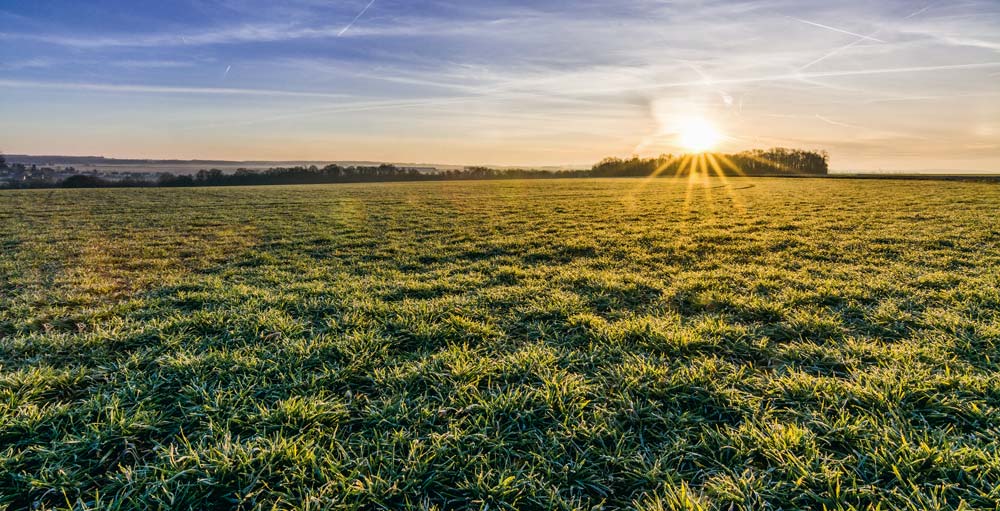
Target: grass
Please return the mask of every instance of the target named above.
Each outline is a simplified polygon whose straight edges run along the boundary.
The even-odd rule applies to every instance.
[[[989,183],[759,179],[688,184],[671,181],[607,180],[351,185],[289,187],[1,192],[0,209],[0,508],[17,509],[601,509],[998,509],[1000,483],[1000,187]]]

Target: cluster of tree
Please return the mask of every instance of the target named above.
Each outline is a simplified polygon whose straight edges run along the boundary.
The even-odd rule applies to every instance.
[[[5,156],[0,152],[0,171],[15,172],[38,172],[39,170],[36,164],[27,165],[23,163],[8,163]]]
[[[34,177],[30,176],[16,180],[5,179],[0,173],[0,189],[28,189],[51,188],[104,188],[108,187],[123,188],[156,186],[156,181],[135,179],[131,178],[111,180],[88,174],[76,174],[60,179],[46,176]]]
[[[483,167],[468,167],[464,169],[438,172],[422,172],[415,169],[384,165],[370,167],[329,165],[321,168],[315,166],[305,167],[274,168],[263,171],[239,169],[234,174],[227,174],[218,169],[202,170],[194,175],[179,175],[163,174],[157,182],[158,186],[217,186],[297,184],[346,183],[392,181],[424,181],[473,179],[509,179],[575,177],[586,173],[582,171],[555,171],[512,169],[495,169]]]
[[[678,157],[664,155],[654,158],[606,158],[588,170],[561,171],[516,169],[498,169],[486,167],[467,167],[463,169],[431,172],[391,165],[367,166],[348,166],[330,165],[320,168],[316,166],[279,167],[261,171],[242,169],[230,174],[218,169],[202,170],[193,175],[160,174],[156,180],[121,179],[110,180],[94,175],[76,174],[57,182],[45,181],[7,183],[6,187],[55,187],[78,188],[159,186],[169,187],[262,185],[344,183],[391,181],[418,181],[606,177],[674,176],[686,174],[694,170],[711,174],[769,176],[826,175],[828,168],[828,154],[823,151],[808,151],[780,148],[756,150],[732,154],[687,155]],[[0,170],[8,166],[0,154]]]
[[[680,156],[664,155],[653,158],[640,158],[636,156],[629,159],[613,158],[606,158],[593,167],[591,173],[593,177],[631,177],[648,176],[654,174],[665,177],[683,175],[693,172],[734,176],[742,175],[759,176],[827,175],[829,156],[825,151],[809,151],[781,148],[773,148],[766,150],[754,150],[731,154],[684,155]]]
[[[8,170],[25,171],[29,168],[23,164],[19,163],[8,164],[7,160],[3,153],[0,153],[0,171],[10,171]],[[37,167],[33,164],[30,169],[36,169]]]
[[[201,170],[192,175],[159,174],[157,178],[149,180],[127,179],[109,180],[96,175],[76,174],[59,181],[29,179],[1,184],[0,188],[84,188],[151,187],[236,186],[377,182],[386,181],[432,181],[455,180],[518,179],[532,179],[586,177],[590,171],[560,171],[517,169],[497,169],[485,167],[474,167],[434,172],[422,172],[416,169],[385,165],[367,167],[363,166],[348,166],[331,165],[320,168],[316,166],[302,167],[280,167],[259,171],[241,168],[232,173],[226,173],[218,169]]]

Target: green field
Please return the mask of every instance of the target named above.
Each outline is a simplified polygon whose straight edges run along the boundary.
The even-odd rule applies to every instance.
[[[750,178],[692,183],[670,179],[461,182],[284,187],[0,192],[0,508],[17,509],[402,509],[854,509],[998,509],[1000,487],[1000,185],[962,182]]]

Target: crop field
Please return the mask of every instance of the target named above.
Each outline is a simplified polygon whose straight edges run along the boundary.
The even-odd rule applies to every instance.
[[[618,179],[454,182],[238,188],[0,191],[0,508],[14,509],[876,509],[998,509],[1000,480],[1000,185],[988,183],[827,179],[736,178],[704,181]]]

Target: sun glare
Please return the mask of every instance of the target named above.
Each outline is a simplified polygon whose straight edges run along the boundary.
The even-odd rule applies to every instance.
[[[681,125],[678,141],[681,147],[690,152],[695,153],[702,153],[715,148],[720,141],[721,136],[712,124],[703,119],[693,119]]]

